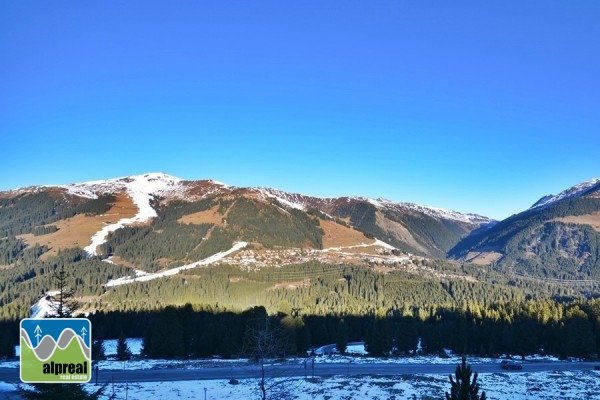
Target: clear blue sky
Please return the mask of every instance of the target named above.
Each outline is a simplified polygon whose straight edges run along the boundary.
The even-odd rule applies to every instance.
[[[542,196],[600,176],[600,3],[596,1],[436,1],[54,1],[0,0],[0,191],[35,184],[61,184],[151,172],[165,172],[184,179],[215,179],[237,186],[265,186],[322,197],[361,195],[477,213],[499,220],[527,208]]]

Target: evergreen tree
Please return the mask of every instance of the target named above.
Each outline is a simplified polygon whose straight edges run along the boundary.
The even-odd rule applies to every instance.
[[[344,319],[340,319],[336,336],[336,348],[341,354],[345,354],[347,349],[348,339],[348,329],[346,323]]]
[[[5,357],[10,358],[15,357],[15,347],[10,334],[9,328],[0,329],[0,359]]]
[[[486,400],[485,392],[482,392],[481,396],[478,395],[479,387],[477,380],[478,374],[474,373],[472,382],[471,379],[472,372],[470,366],[466,364],[466,357],[462,357],[462,361],[461,365],[457,366],[455,373],[455,381],[451,374],[449,378],[451,385],[451,393],[445,392],[446,400]]]
[[[586,357],[595,352],[595,339],[591,324],[588,315],[578,306],[576,306],[567,312],[567,317],[564,329],[564,337],[566,338],[564,345],[568,354],[580,357]]]
[[[97,363],[97,361],[104,360],[106,359],[105,350],[104,340],[100,338],[95,338],[92,342],[92,360],[93,364]]]
[[[177,308],[173,306],[166,306],[160,313],[157,325],[148,331],[144,338],[144,354],[150,358],[183,358],[185,350],[183,338],[182,325],[178,313]]]
[[[125,361],[130,359],[132,354],[126,342],[125,334],[122,331],[118,339],[117,347],[116,352],[117,350],[117,360],[121,361]]]
[[[78,305],[76,301],[73,299],[74,295],[74,290],[68,287],[67,280],[68,277],[63,263],[57,271],[55,271],[52,277],[52,281],[57,289],[56,293],[53,297],[52,301],[49,303],[54,313],[51,317],[58,318],[68,318],[72,317],[74,312]]]
[[[372,324],[370,333],[367,337],[365,343],[366,349],[370,355],[377,356],[384,356],[388,354],[392,347],[392,336],[390,331],[390,327],[388,319],[376,317]]]
[[[419,337],[417,329],[417,325],[414,319],[408,317],[404,317],[397,323],[396,331],[394,336],[395,348],[394,350],[402,354],[407,354],[411,351],[413,351],[417,348]]]
[[[192,340],[192,353],[194,357],[207,358],[215,354],[215,352],[219,335],[213,323],[209,322],[205,327],[196,330]]]

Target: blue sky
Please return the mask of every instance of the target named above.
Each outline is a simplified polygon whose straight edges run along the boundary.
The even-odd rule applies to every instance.
[[[452,209],[502,219],[531,206],[538,198],[600,176],[600,50],[600,1],[530,1],[454,2],[404,1],[102,1],[0,1],[0,190],[38,184],[61,184],[151,172],[165,172],[184,179],[215,179],[237,186],[265,186],[322,197],[360,195]]]

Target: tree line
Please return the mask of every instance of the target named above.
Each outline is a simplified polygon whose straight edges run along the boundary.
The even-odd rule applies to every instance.
[[[281,356],[291,355],[306,356],[315,347],[335,343],[342,353],[349,342],[364,341],[368,352],[374,356],[412,356],[418,350],[424,354],[444,355],[447,349],[458,355],[491,356],[509,355],[525,357],[536,354],[554,355],[561,358],[574,357],[596,357],[600,352],[600,299],[564,302],[531,300],[509,304],[497,304],[488,308],[471,307],[430,309],[426,314],[416,310],[415,315],[304,315],[296,309],[290,314],[279,312],[271,316],[263,306],[256,306],[241,312],[234,312],[214,307],[185,305],[181,306],[168,306],[155,311],[121,312],[97,312],[90,315],[96,339],[116,339],[122,336],[144,338],[143,355],[150,358],[166,358],[249,357],[254,350],[248,344],[249,336],[255,334],[256,330],[270,328],[280,333]],[[18,321],[5,321],[0,324],[3,338],[13,338],[12,345],[17,343]],[[0,344],[4,356],[11,354],[6,340]]]
[[[280,328],[284,334],[287,354],[304,355],[313,347],[339,342],[342,351],[344,342],[364,341],[368,352],[373,356],[410,355],[418,348],[425,354],[439,354],[448,349],[458,354],[489,356],[508,354],[526,357],[535,354],[546,354],[562,357],[592,357],[600,352],[600,299],[562,303],[551,301],[540,302],[532,300],[511,304],[497,304],[485,309],[478,307],[445,308],[431,309],[425,314],[416,309],[413,316],[400,315],[303,315],[299,312],[288,314],[281,312],[270,316],[264,307],[258,306],[239,313],[215,309],[193,307],[190,303],[180,307],[169,306],[157,312],[127,313],[98,313],[91,317],[97,327],[109,337],[117,338],[121,329],[129,336],[144,337],[144,355],[153,358],[210,357],[216,355],[224,357],[247,356],[248,348],[244,342],[258,323]]]

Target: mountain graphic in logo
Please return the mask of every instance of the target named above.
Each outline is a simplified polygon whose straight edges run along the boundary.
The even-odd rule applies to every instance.
[[[91,324],[89,320],[84,318],[68,318],[64,319],[22,319],[20,329],[21,356],[21,380],[26,383],[79,383],[88,382],[91,378]]]

